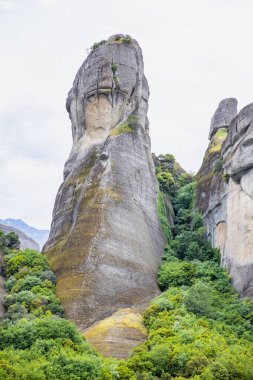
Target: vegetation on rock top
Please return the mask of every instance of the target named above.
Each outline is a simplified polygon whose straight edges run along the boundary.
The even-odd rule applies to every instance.
[[[132,37],[129,35],[115,35],[115,37],[109,41],[107,40],[102,40],[98,42],[96,42],[92,45],[90,49],[91,51],[97,49],[101,46],[108,42],[111,43],[125,43],[130,44],[132,41]]]

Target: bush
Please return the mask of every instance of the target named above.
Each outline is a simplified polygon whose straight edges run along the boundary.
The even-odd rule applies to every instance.
[[[212,286],[209,285],[203,282],[198,282],[192,286],[187,292],[184,299],[184,303],[188,311],[192,312],[197,315],[201,316],[205,316],[208,318],[215,318],[215,308],[214,310],[215,298],[213,291]]]
[[[195,274],[195,270],[194,266],[190,263],[178,261],[174,261],[176,262],[171,262],[162,264],[158,272],[158,283],[161,289],[161,290],[165,290],[169,288],[169,287],[180,286],[184,285],[189,286],[192,284],[192,280]]]

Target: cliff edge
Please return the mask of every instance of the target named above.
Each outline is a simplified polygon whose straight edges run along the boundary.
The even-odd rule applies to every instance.
[[[244,296],[248,296],[253,300],[253,104],[248,105],[237,114],[237,99],[229,98],[221,102],[212,120],[210,135],[211,140],[200,170],[197,175],[197,208],[201,211],[209,239],[215,247],[219,247],[221,251],[221,264],[230,272],[235,288]]]

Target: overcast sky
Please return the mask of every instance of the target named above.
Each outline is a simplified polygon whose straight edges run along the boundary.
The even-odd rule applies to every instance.
[[[149,115],[152,151],[156,153],[172,153],[185,169],[195,171],[199,168],[207,145],[210,120],[220,100],[227,97],[237,97],[240,109],[253,101],[253,54],[252,47],[253,23],[253,0],[105,0],[0,0],[0,43],[1,49],[0,72],[0,179],[0,218],[20,218],[36,227],[49,229],[55,196],[62,179],[63,167],[70,151],[72,141],[70,123],[65,107],[65,100],[77,70],[87,55],[86,50],[95,42],[117,33],[129,34],[139,41],[143,51],[145,71],[150,87]]]

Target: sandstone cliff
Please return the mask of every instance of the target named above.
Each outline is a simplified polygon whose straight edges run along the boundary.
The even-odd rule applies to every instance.
[[[221,264],[228,269],[232,277],[235,288],[243,295],[253,298],[253,104],[248,105],[237,114],[237,101],[233,99],[225,99],[220,104],[212,120],[211,125],[210,137],[211,141],[208,148],[201,168],[197,175],[197,207],[202,213],[209,238],[214,246],[221,248]]]
[[[64,180],[58,192],[55,203],[50,235],[44,249],[48,256],[52,269],[58,277],[57,292],[64,306],[66,314],[98,349],[106,355],[124,357],[129,353],[130,349],[145,337],[145,330],[141,323],[140,313],[147,304],[158,292],[156,272],[163,250],[165,240],[156,210],[157,184],[150,148],[149,129],[147,115],[149,91],[148,84],[144,74],[142,53],[138,43],[127,36],[117,35],[95,45],[79,70],[67,98],[67,108],[72,124],[73,145],[70,156],[65,165]]]

